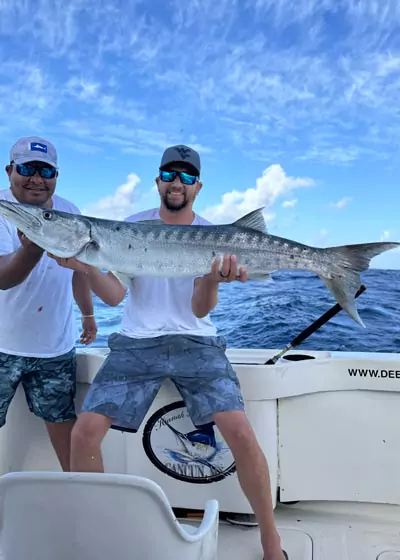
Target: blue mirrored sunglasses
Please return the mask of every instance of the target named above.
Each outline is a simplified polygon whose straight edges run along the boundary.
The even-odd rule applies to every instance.
[[[34,176],[37,171],[41,177],[45,179],[51,179],[56,176],[57,168],[50,166],[37,166],[31,163],[27,164],[16,164],[14,163],[17,173],[22,176],[26,177],[30,177]]]
[[[193,185],[197,181],[198,177],[184,172],[170,171],[160,171],[160,179],[164,182],[172,182],[178,175],[181,182],[186,185]]]

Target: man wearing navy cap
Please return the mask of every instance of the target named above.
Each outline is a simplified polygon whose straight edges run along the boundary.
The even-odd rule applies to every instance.
[[[23,386],[30,410],[45,422],[53,446],[63,470],[68,471],[70,464],[70,437],[75,418],[74,402],[76,382],[75,324],[73,306],[74,297],[82,313],[82,343],[89,344],[96,338],[96,325],[93,314],[93,306],[90,285],[85,274],[59,267],[46,255],[42,249],[28,239],[3,217],[0,218],[0,428],[6,423],[7,412],[19,384]],[[57,151],[51,142],[38,137],[21,138],[12,146],[6,170],[9,180],[9,188],[0,191],[0,199],[4,200],[53,208],[67,212],[80,213],[74,204],[55,194],[58,172]]]
[[[110,351],[90,387],[72,434],[71,471],[103,471],[100,444],[112,424],[131,430],[138,430],[165,378],[171,378],[182,395],[193,423],[199,427],[215,422],[234,456],[239,480],[259,523],[265,560],[284,560],[287,556],[281,549],[280,538],[275,525],[271,496],[269,470],[266,460],[244,411],[244,404],[238,379],[225,354],[226,344],[224,338],[218,335],[208,315],[218,302],[218,287],[221,282],[247,281],[245,269],[238,270],[236,256],[226,255],[221,263],[216,259],[209,274],[195,278],[168,278],[138,277],[131,280],[128,291],[111,272],[104,274],[97,269],[70,259],[55,259],[62,265],[87,272],[93,290],[107,305],[118,305],[128,293],[120,330],[109,337]],[[199,153],[187,146],[179,145],[167,148],[162,157],[156,182],[161,201],[160,206],[128,217],[125,221],[152,220],[160,219],[166,223],[187,225],[196,224],[211,224],[193,211],[193,204],[202,187],[200,180],[201,167]]]

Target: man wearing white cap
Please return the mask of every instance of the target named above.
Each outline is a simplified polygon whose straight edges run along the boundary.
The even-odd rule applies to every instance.
[[[84,273],[56,266],[43,250],[28,239],[4,218],[0,218],[0,427],[5,424],[8,409],[18,386],[22,383],[30,410],[37,416],[44,420],[53,446],[63,470],[68,471],[70,467],[70,434],[76,418],[74,404],[76,383],[75,327],[73,305],[73,297],[82,312],[82,343],[89,344],[96,338],[96,325],[93,314],[93,304],[90,286]],[[73,213],[80,213],[75,205],[55,194],[58,173],[56,149],[49,141],[37,137],[20,138],[11,148],[9,162],[6,166],[6,172],[9,178],[9,188],[0,191],[0,199],[52,208]]]

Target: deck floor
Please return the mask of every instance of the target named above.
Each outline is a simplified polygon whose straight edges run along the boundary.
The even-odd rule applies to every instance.
[[[259,532],[258,528],[247,528],[239,527],[224,523],[221,523],[219,533],[218,560],[237,560],[241,559],[252,560],[262,560],[263,556],[260,543]],[[288,556],[289,560],[309,560],[313,558],[312,553],[312,541],[308,535],[300,531],[291,529],[280,529],[280,533],[282,540],[283,547]]]
[[[379,509],[374,509],[370,512],[362,512],[362,508],[355,508],[354,514],[339,508],[336,512],[328,513],[322,509],[299,509],[282,506],[276,513],[276,519],[283,546],[290,560],[400,560],[400,508],[382,509],[383,513],[389,511],[389,516],[379,514]],[[258,528],[233,525],[224,521],[220,523],[219,532],[218,560],[262,560],[262,553]],[[187,519],[181,522],[188,523]]]
[[[384,513],[389,511],[389,515],[380,515],[359,510],[352,513],[338,509],[335,513],[323,510],[302,508],[290,507],[280,507],[276,512],[276,519],[283,546],[290,560],[400,560],[400,508],[382,509]],[[259,560],[263,558],[258,527],[246,527],[221,521],[219,526],[218,551],[218,560]],[[198,524],[198,520],[179,519],[184,524]],[[1,535],[0,538],[0,560],[7,560],[1,552]]]

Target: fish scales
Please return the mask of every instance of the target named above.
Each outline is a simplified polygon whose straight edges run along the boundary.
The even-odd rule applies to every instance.
[[[130,277],[141,275],[163,277],[197,276],[208,273],[215,258],[228,254],[236,254],[239,266],[245,266],[250,279],[265,279],[268,274],[276,270],[305,270],[318,275],[343,309],[359,324],[364,326],[357,309],[355,295],[361,284],[360,273],[367,269],[372,258],[385,251],[400,247],[399,242],[381,242],[321,248],[308,246],[292,240],[270,235],[267,231],[261,208],[257,209],[232,223],[224,225],[190,226],[166,225],[159,221],[127,222],[107,220],[5,201],[0,201],[0,214],[12,223],[30,239],[46,251],[62,258],[74,257],[84,263]]]

